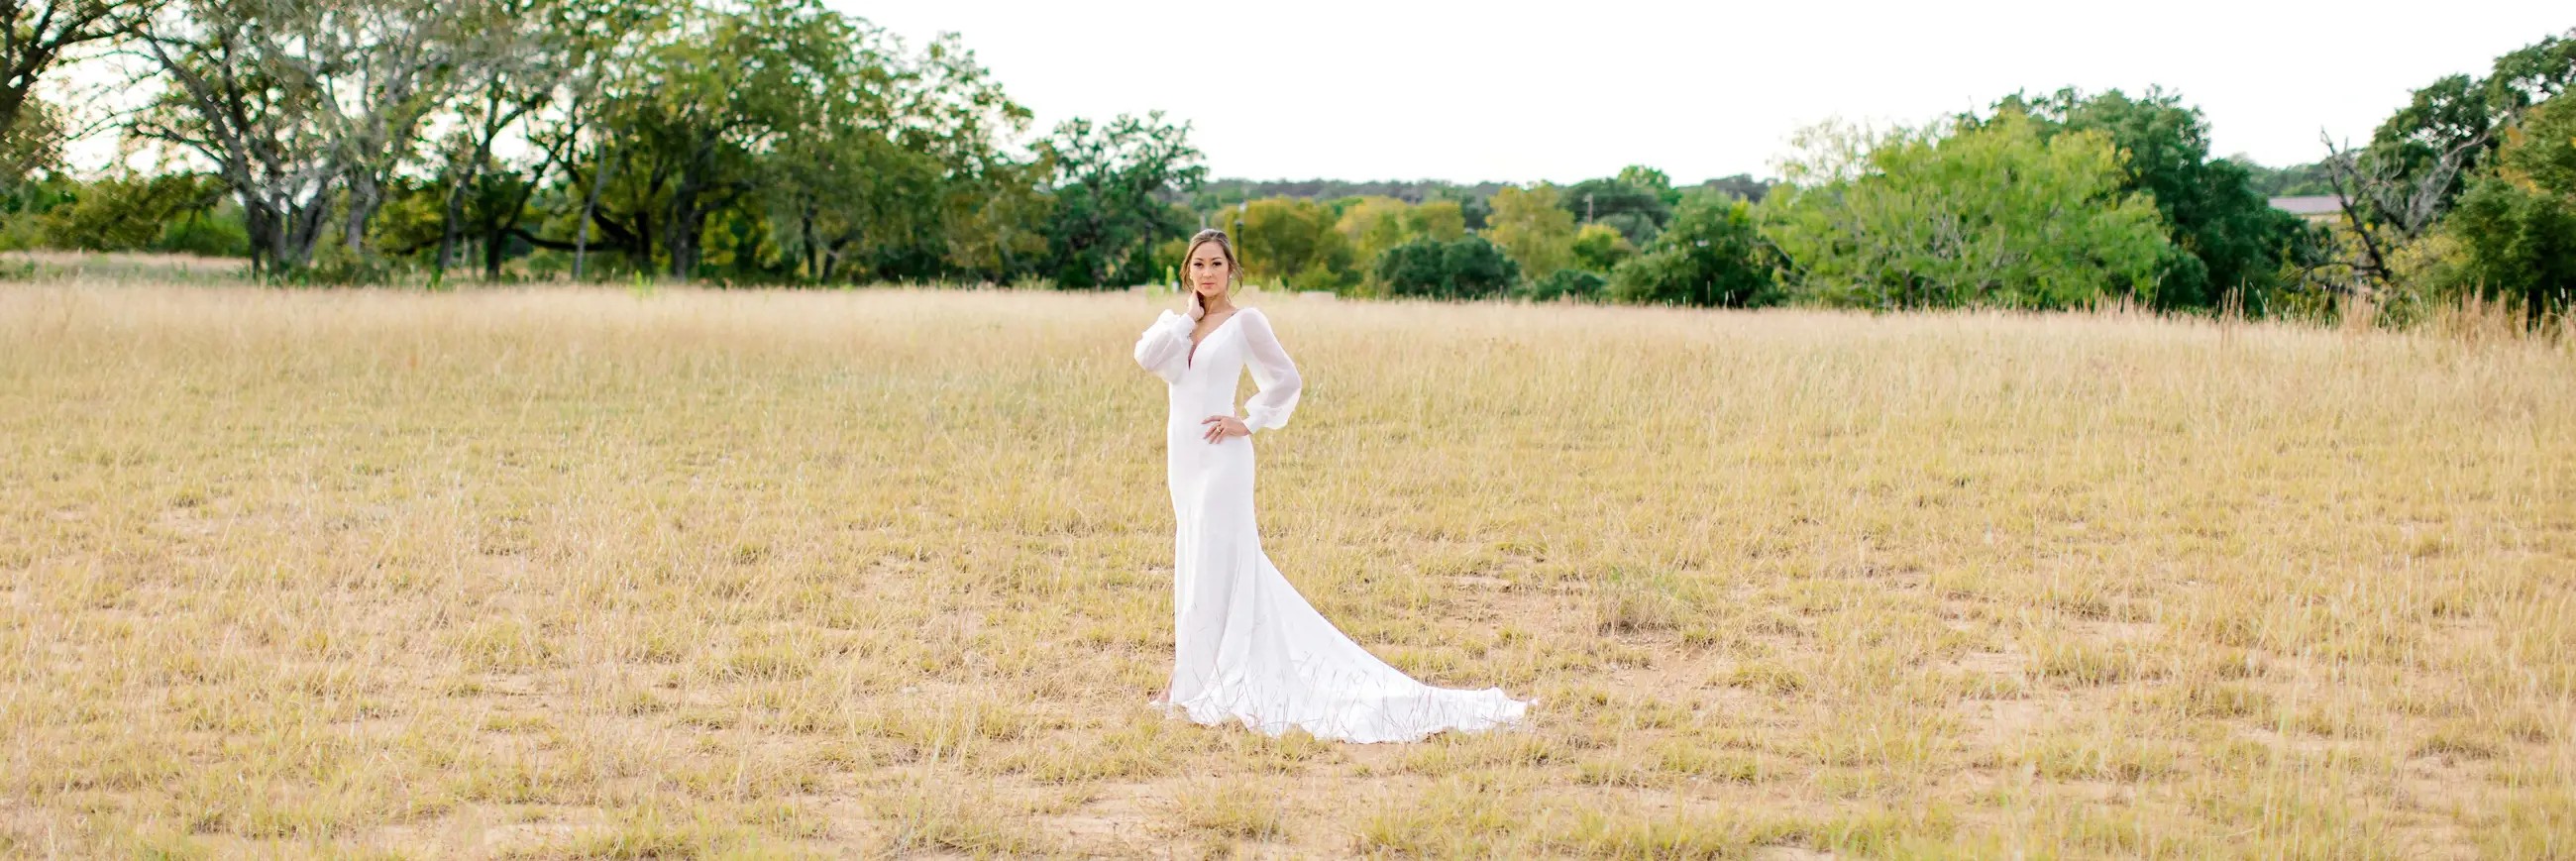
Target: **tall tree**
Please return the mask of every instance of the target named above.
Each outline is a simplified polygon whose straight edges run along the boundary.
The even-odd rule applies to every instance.
[[[309,262],[336,188],[343,190],[344,245],[363,252],[367,221],[383,203],[384,181],[420,146],[419,124],[450,97],[463,43],[457,23],[474,20],[471,0],[183,0],[136,29],[147,52],[175,85],[135,127],[136,134],[197,151],[212,161],[245,202],[257,258],[290,270]]]
[[[1494,195],[1482,234],[1512,258],[1521,272],[1533,277],[1542,277],[1572,264],[1572,244],[1576,231],[1575,217],[1561,205],[1564,200],[1561,188],[1543,182],[1526,189],[1506,187]]]
[[[1415,238],[1408,217],[1414,206],[1396,198],[1383,196],[1367,196],[1359,199],[1343,210],[1336,222],[1336,229],[1341,232],[1354,258],[1361,261],[1373,261],[1388,249]]]
[[[2474,179],[2445,228],[2467,248],[2474,288],[2490,299],[2508,299],[2522,307],[2529,323],[2536,325],[2551,314],[2564,314],[2576,301],[2576,97],[2561,96],[2532,107],[2506,135],[2506,144],[2498,150],[2495,168]]]
[[[1469,227],[1465,212],[1460,202],[1453,200],[1428,200],[1414,206],[1406,215],[1406,229],[1409,235],[1448,241],[1453,241],[1464,236]]]
[[[947,230],[992,227],[990,221],[951,222],[952,200],[959,194],[994,196],[1019,194],[1023,178],[1001,151],[1003,139],[1024,129],[1030,112],[1010,100],[990,74],[951,35],[933,41],[917,54],[906,53],[900,41],[870,26],[854,33],[861,40],[845,53],[838,83],[816,98],[805,131],[782,141],[773,158],[783,172],[777,185],[779,233],[801,252],[808,277],[832,281],[852,257],[865,257],[902,271],[886,273],[862,270],[850,274],[937,275],[954,264]],[[1027,246],[978,237],[971,244],[998,254]]]
[[[444,272],[469,228],[482,242],[486,278],[497,278],[511,233],[519,228],[530,199],[553,167],[570,155],[584,117],[570,110],[546,115],[568,92],[582,89],[597,67],[592,57],[614,45],[618,34],[630,32],[634,22],[660,13],[650,2],[601,3],[594,0],[494,0],[476,11],[484,18],[468,27],[471,62],[461,69],[452,129],[443,145],[445,192],[434,270]],[[531,156],[511,161],[498,156],[497,144],[512,136],[533,143]]]
[[[1205,178],[1200,152],[1187,143],[1188,124],[1166,124],[1158,110],[1144,118],[1122,115],[1103,125],[1079,117],[1060,124],[1051,137],[1038,143],[1039,154],[1055,167],[1058,181],[1049,232],[1056,258],[1052,271],[1061,286],[1081,288],[1109,286],[1120,279],[1153,278],[1150,260],[1141,255],[1154,241],[1189,229],[1185,215],[1157,197],[1166,194],[1188,195]]]
[[[1046,258],[1048,246],[1045,230],[1055,198],[1046,193],[1052,167],[1043,163],[1023,163],[998,158],[969,173],[957,175],[946,187],[942,221],[946,260],[955,270],[996,282],[1008,281],[1029,271]]]
[[[816,128],[825,102],[856,83],[844,73],[877,58],[866,46],[873,27],[810,0],[754,0],[717,9],[693,3],[674,5],[668,15],[630,17],[619,39],[606,42],[594,53],[605,66],[585,73],[587,94],[567,95],[565,112],[582,120],[564,148],[579,205],[572,218],[570,242],[518,234],[541,247],[621,249],[638,271],[660,268],[676,279],[695,278],[701,270],[710,223],[726,212],[725,223],[766,232],[768,224],[758,217],[758,195],[784,181],[780,149]]]
[[[1607,225],[1589,223],[1579,230],[1571,246],[1573,267],[1581,270],[1606,275],[1615,269],[1617,265],[1636,255],[1639,251],[1621,232]]]
[[[60,110],[42,99],[30,98],[21,103],[17,121],[6,130],[0,132],[0,190],[12,190],[22,180],[39,172],[59,169],[62,164],[63,149],[70,137]]]
[[[1618,177],[1586,180],[1564,188],[1558,196],[1559,203],[1581,224],[1604,224],[1616,229],[1633,244],[1642,245],[1651,242],[1671,216],[1671,207],[1665,196],[1673,191],[1661,172],[1639,166],[1631,166]]]
[[[1477,299],[1502,295],[1520,279],[1521,269],[1503,250],[1479,236],[1469,235],[1455,240],[1419,239],[1388,250],[1375,262],[1374,282],[1392,296],[1444,299]]]
[[[1988,122],[1878,133],[1831,128],[1801,133],[1802,154],[1783,166],[1788,184],[1771,190],[1762,206],[1762,220],[1802,293],[1823,302],[1892,308],[1988,305],[2060,309],[2115,294],[2151,299],[2157,267],[2168,245],[2154,203],[2124,189],[2118,153],[2101,132],[2066,132],[2044,137],[2037,121],[2007,109]]]
[[[217,173],[242,199],[254,270],[296,269],[308,262],[328,212],[328,196],[342,169],[342,155],[326,132],[319,92],[285,85],[266,68],[272,60],[252,31],[264,22],[259,4],[193,0],[150,19],[141,31],[143,45],[173,85],[132,127],[136,136],[192,150],[216,164]]]
[[[82,45],[116,38],[152,14],[160,0],[0,0],[0,137],[12,133],[37,83],[48,76],[68,51]]]
[[[1338,230],[1330,208],[1318,202],[1299,198],[1273,197],[1249,202],[1243,211],[1241,234],[1235,238],[1243,254],[1247,277],[1267,283],[1283,283],[1302,289],[1327,289],[1343,286],[1350,271],[1353,256],[1347,240]]]
[[[1772,303],[1779,299],[1773,277],[1774,265],[1759,233],[1750,204],[1729,195],[1703,191],[1686,196],[1667,228],[1642,255],[1627,260],[1612,270],[1608,288],[1612,299],[1628,303],[1739,307]]]
[[[2374,177],[2384,189],[2426,189],[2425,194],[2374,193],[2363,202],[2372,210],[2361,214],[2370,222],[2414,225],[2407,235],[2428,226],[2466,186],[2468,179],[2487,163],[2502,144],[2501,130],[2525,109],[2576,85],[2576,29],[2563,36],[2551,36],[2497,58],[2488,77],[2448,75],[2413,93],[2411,103],[2395,112],[2375,130],[2370,145],[2356,156],[2354,177]]]
[[[1653,191],[1667,207],[1679,205],[1684,192],[1674,187],[1669,175],[1659,169],[1644,165],[1630,165],[1622,168],[1614,178],[1617,182]]]
[[[2035,100],[2016,94],[1997,103],[1997,111],[2023,112],[2039,122],[2043,137],[2063,130],[2104,133],[2122,154],[2123,188],[2151,196],[2170,232],[2171,247],[2161,265],[2154,303],[2163,308],[2206,308],[2216,306],[2227,292],[2242,290],[2255,308],[2275,289],[2283,262],[2300,258],[2300,248],[2310,242],[2304,222],[2274,208],[2253,186],[2251,173],[2233,161],[2209,158],[2209,125],[2199,109],[2183,106],[2179,95],[2152,88],[2135,100],[2116,89],[2089,96],[2069,87]]]

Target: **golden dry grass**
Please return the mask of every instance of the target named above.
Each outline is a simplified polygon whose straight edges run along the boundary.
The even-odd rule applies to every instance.
[[[1162,389],[1127,354],[1157,303],[1141,297],[981,292],[264,291],[72,281],[0,290],[0,856],[614,857],[1107,854],[1693,857],[1950,856],[2570,857],[2576,848],[2576,357],[2564,343],[2179,323],[2131,316],[1859,315],[1265,300],[1311,386],[1291,426],[1262,438],[1261,523],[1272,558],[1343,629],[1417,676],[1543,698],[1528,731],[1355,747],[1167,722],[1144,708],[1170,657],[1170,514],[1161,476]]]

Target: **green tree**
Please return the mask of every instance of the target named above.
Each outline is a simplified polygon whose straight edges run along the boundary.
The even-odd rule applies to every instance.
[[[2378,192],[2361,195],[2369,220],[2396,225],[2406,237],[2427,226],[2455,199],[2504,142],[2503,130],[2524,110],[2576,85],[2576,33],[2568,37],[2552,36],[2497,58],[2488,77],[2449,75],[2415,91],[2410,101],[2375,129],[2370,146],[2353,156],[2358,171],[2380,180]]]
[[[1581,227],[1570,246],[1575,269],[1606,275],[1622,262],[1637,255],[1638,250],[1621,231],[1607,225],[1592,224]]]
[[[1800,133],[1803,153],[1783,166],[1788,182],[1765,197],[1760,219],[1787,262],[1799,294],[1821,302],[1891,308],[1985,305],[2060,309],[2114,294],[2150,299],[2168,242],[2153,202],[2125,190],[2117,149],[2101,132],[2069,132],[2043,137],[2039,123],[2008,109],[1987,122],[1870,135],[1827,127]]]
[[[48,78],[67,52],[85,44],[105,41],[125,34],[138,22],[156,12],[162,0],[0,0],[0,27],[6,27],[6,39],[0,39],[0,140],[13,134],[25,108],[34,101],[33,91],[40,80]]]
[[[43,217],[44,240],[50,246],[95,251],[158,250],[166,236],[187,231],[189,222],[207,219],[223,199],[226,189],[217,178],[193,174],[165,174],[147,177],[127,175],[109,176],[80,188],[73,200],[48,210]]]
[[[2179,95],[2152,88],[2136,100],[2115,89],[2091,97],[2071,87],[2034,101],[2017,94],[1997,103],[1998,112],[2026,112],[2039,123],[2043,137],[2065,131],[2103,133],[2121,151],[2124,190],[2149,194],[2170,231],[2171,247],[2161,265],[2154,301],[2161,308],[2207,308],[2217,305],[2228,290],[2244,290],[2252,308],[2277,289],[2283,262],[2300,257],[2299,248],[2310,242],[2304,221],[2271,207],[2267,198],[2254,188],[2250,172],[2233,161],[2209,158],[2209,125],[2199,109],[2182,106]]]
[[[1438,199],[1455,202],[1459,205],[1464,229],[1471,231],[1483,231],[1487,226],[1487,220],[1492,213],[1491,198],[1487,196],[1468,195],[1463,192],[1452,190],[1450,194]]]
[[[1738,307],[1768,304],[1778,301],[1773,268],[1749,203],[1727,195],[1703,192],[1685,197],[1664,233],[1641,255],[1622,263],[1609,275],[1608,296],[1624,303]]]
[[[1393,247],[1421,239],[1452,241],[1466,235],[1463,210],[1456,200],[1434,200],[1412,205],[1392,197],[1371,196],[1353,199],[1341,213],[1337,228],[1346,241],[1352,268],[1373,274],[1376,261]]]
[[[1188,124],[1166,124],[1158,110],[1142,119],[1123,114],[1105,125],[1078,118],[1059,124],[1052,137],[1039,143],[1040,154],[1054,164],[1060,178],[1048,232],[1055,260],[1052,271],[1061,287],[1086,288],[1154,278],[1150,254],[1153,241],[1191,228],[1188,212],[1163,203],[1157,195],[1190,193],[1204,179],[1205,167],[1198,162],[1202,154],[1187,143]],[[1129,261],[1142,261],[1145,271],[1127,272]]]
[[[655,154],[672,177],[661,220],[671,275],[684,279],[697,277],[708,220],[779,179],[767,171],[775,165],[771,152],[819,129],[815,113],[828,103],[815,94],[866,83],[850,74],[854,53],[863,67],[875,58],[861,46],[863,25],[810,0],[757,0],[738,11],[717,15],[703,39],[684,32],[661,46],[650,69],[657,84],[634,109],[641,126],[657,143]]]
[[[2255,162],[2249,155],[2237,154],[2226,159],[2245,169],[2249,176],[2249,183],[2256,192],[2268,198],[2286,196],[2327,196],[2335,193],[2324,165],[2318,162],[2278,168],[2267,167]]]
[[[0,132],[0,190],[8,189],[38,174],[51,174],[61,169],[63,147],[68,138],[59,111],[42,99],[28,98],[21,103],[14,121]]]
[[[364,257],[368,222],[384,201],[384,184],[416,149],[422,123],[454,94],[458,68],[474,58],[472,32],[481,0],[182,0],[176,14],[155,17],[134,31],[142,52],[174,84],[128,127],[136,135],[203,155],[244,203],[256,266],[299,271],[311,261],[329,215],[342,216],[342,246],[352,257]]]
[[[1572,260],[1572,243],[1576,230],[1574,216],[1561,206],[1561,189],[1543,181],[1527,189],[1507,186],[1494,195],[1482,235],[1510,256],[1522,272],[1550,273],[1568,266]]]
[[[1049,250],[1045,229],[1055,199],[1047,193],[1046,178],[1052,168],[1043,164],[1021,164],[997,158],[972,171],[953,176],[942,198],[946,261],[958,270],[997,282],[1006,281],[1025,270],[1025,262],[1044,260]],[[1177,249],[1168,256],[1178,259]]]
[[[1430,239],[1417,240],[1391,249],[1377,260],[1376,279],[1391,295],[1443,299],[1475,299],[1502,295],[1519,279],[1520,269],[1500,248],[1481,237],[1472,235],[1446,242]]]
[[[850,50],[838,75],[848,82],[815,99],[803,132],[784,142],[773,159],[781,173],[772,194],[771,219],[804,277],[827,282],[854,276],[936,276],[951,267],[952,243],[945,233],[952,227],[984,229],[992,223],[979,219],[953,225],[948,219],[960,194],[1004,198],[981,207],[987,214],[1028,210],[1024,172],[1012,168],[1001,152],[1003,138],[1024,129],[1031,112],[1011,101],[983,67],[950,35],[934,41],[917,55],[903,56],[898,43],[871,27]],[[972,239],[974,260],[1029,249],[1029,243],[1001,244],[981,236]]]
[[[1661,170],[1643,165],[1628,165],[1615,176],[1615,181],[1628,185],[1653,191],[1667,208],[1680,204],[1684,193],[1674,186],[1668,174]]]
[[[1241,230],[1235,235],[1247,278],[1257,282],[1280,283],[1301,289],[1335,289],[1345,284],[1350,271],[1352,252],[1348,240],[1336,227],[1336,220],[1327,204],[1300,198],[1274,197],[1249,202],[1242,212]]]
[[[2576,85],[2576,31],[2568,37],[2552,37],[2499,57],[2489,78],[2449,75],[2415,92],[2412,101],[2380,125],[2367,147],[2349,151],[2328,140],[2328,157],[2323,163],[2335,194],[2347,200],[2345,225],[2334,238],[2334,261],[2355,274],[2362,285],[2395,292],[2400,297],[2419,296],[2424,285],[2405,283],[2400,275],[2424,238],[2433,235],[2460,194],[2479,176],[2489,173],[2496,153],[2520,112]]]
[[[1412,217],[1414,206],[1396,198],[1381,196],[1366,196],[1353,201],[1340,213],[1336,225],[1353,257],[1363,261],[1373,261],[1388,249],[1418,237]]]
[[[1413,207],[1407,213],[1407,230],[1411,235],[1445,241],[1453,241],[1466,235],[1469,225],[1461,202],[1454,200],[1427,200]]]
[[[1678,195],[1661,172],[1639,166],[1630,166],[1616,178],[1586,180],[1563,189],[1559,197],[1559,203],[1583,225],[1602,224],[1616,228],[1633,244],[1641,246],[1653,240],[1672,214],[1667,195],[1678,201]]]
[[[629,60],[667,32],[684,0],[499,0],[475,6],[476,60],[457,72],[464,92],[448,119],[449,134],[435,142],[444,192],[431,267],[439,278],[469,244],[479,244],[486,279],[499,279],[506,257],[547,243],[532,231],[530,208],[559,169],[572,187],[588,187],[582,162],[596,138],[601,91]],[[508,156],[498,144],[513,137],[527,143]],[[571,250],[586,257],[587,242],[576,242]],[[575,260],[578,275],[587,261]]]
[[[2559,97],[2531,109],[2498,152],[2497,169],[2475,178],[2444,228],[2466,247],[2473,286],[2489,298],[2510,299],[2523,307],[2528,321],[2536,325],[2549,314],[2565,312],[2576,298],[2576,97]]]

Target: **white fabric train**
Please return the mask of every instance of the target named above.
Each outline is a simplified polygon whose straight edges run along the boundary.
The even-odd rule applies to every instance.
[[[1254,458],[1250,436],[1206,442],[1206,417],[1233,414],[1237,383],[1248,364],[1260,391],[1246,402],[1244,425],[1257,432],[1284,426],[1297,403],[1303,382],[1261,310],[1241,307],[1193,346],[1191,317],[1168,309],[1139,337],[1135,361],[1169,383],[1168,480],[1176,518],[1175,587],[1176,652],[1166,708],[1207,726],[1235,720],[1272,737],[1300,727],[1317,738],[1355,742],[1412,741],[1445,730],[1477,731],[1521,720],[1531,703],[1510,698],[1499,687],[1479,690],[1435,688],[1416,681],[1359,646],[1315,611],[1262,552],[1254,514]]]

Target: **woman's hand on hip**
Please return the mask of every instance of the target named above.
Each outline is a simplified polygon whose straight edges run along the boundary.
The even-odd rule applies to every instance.
[[[1247,436],[1252,432],[1237,417],[1230,415],[1215,415],[1203,420],[1202,424],[1209,426],[1204,437],[1211,444],[1220,442],[1222,438],[1232,436]]]

